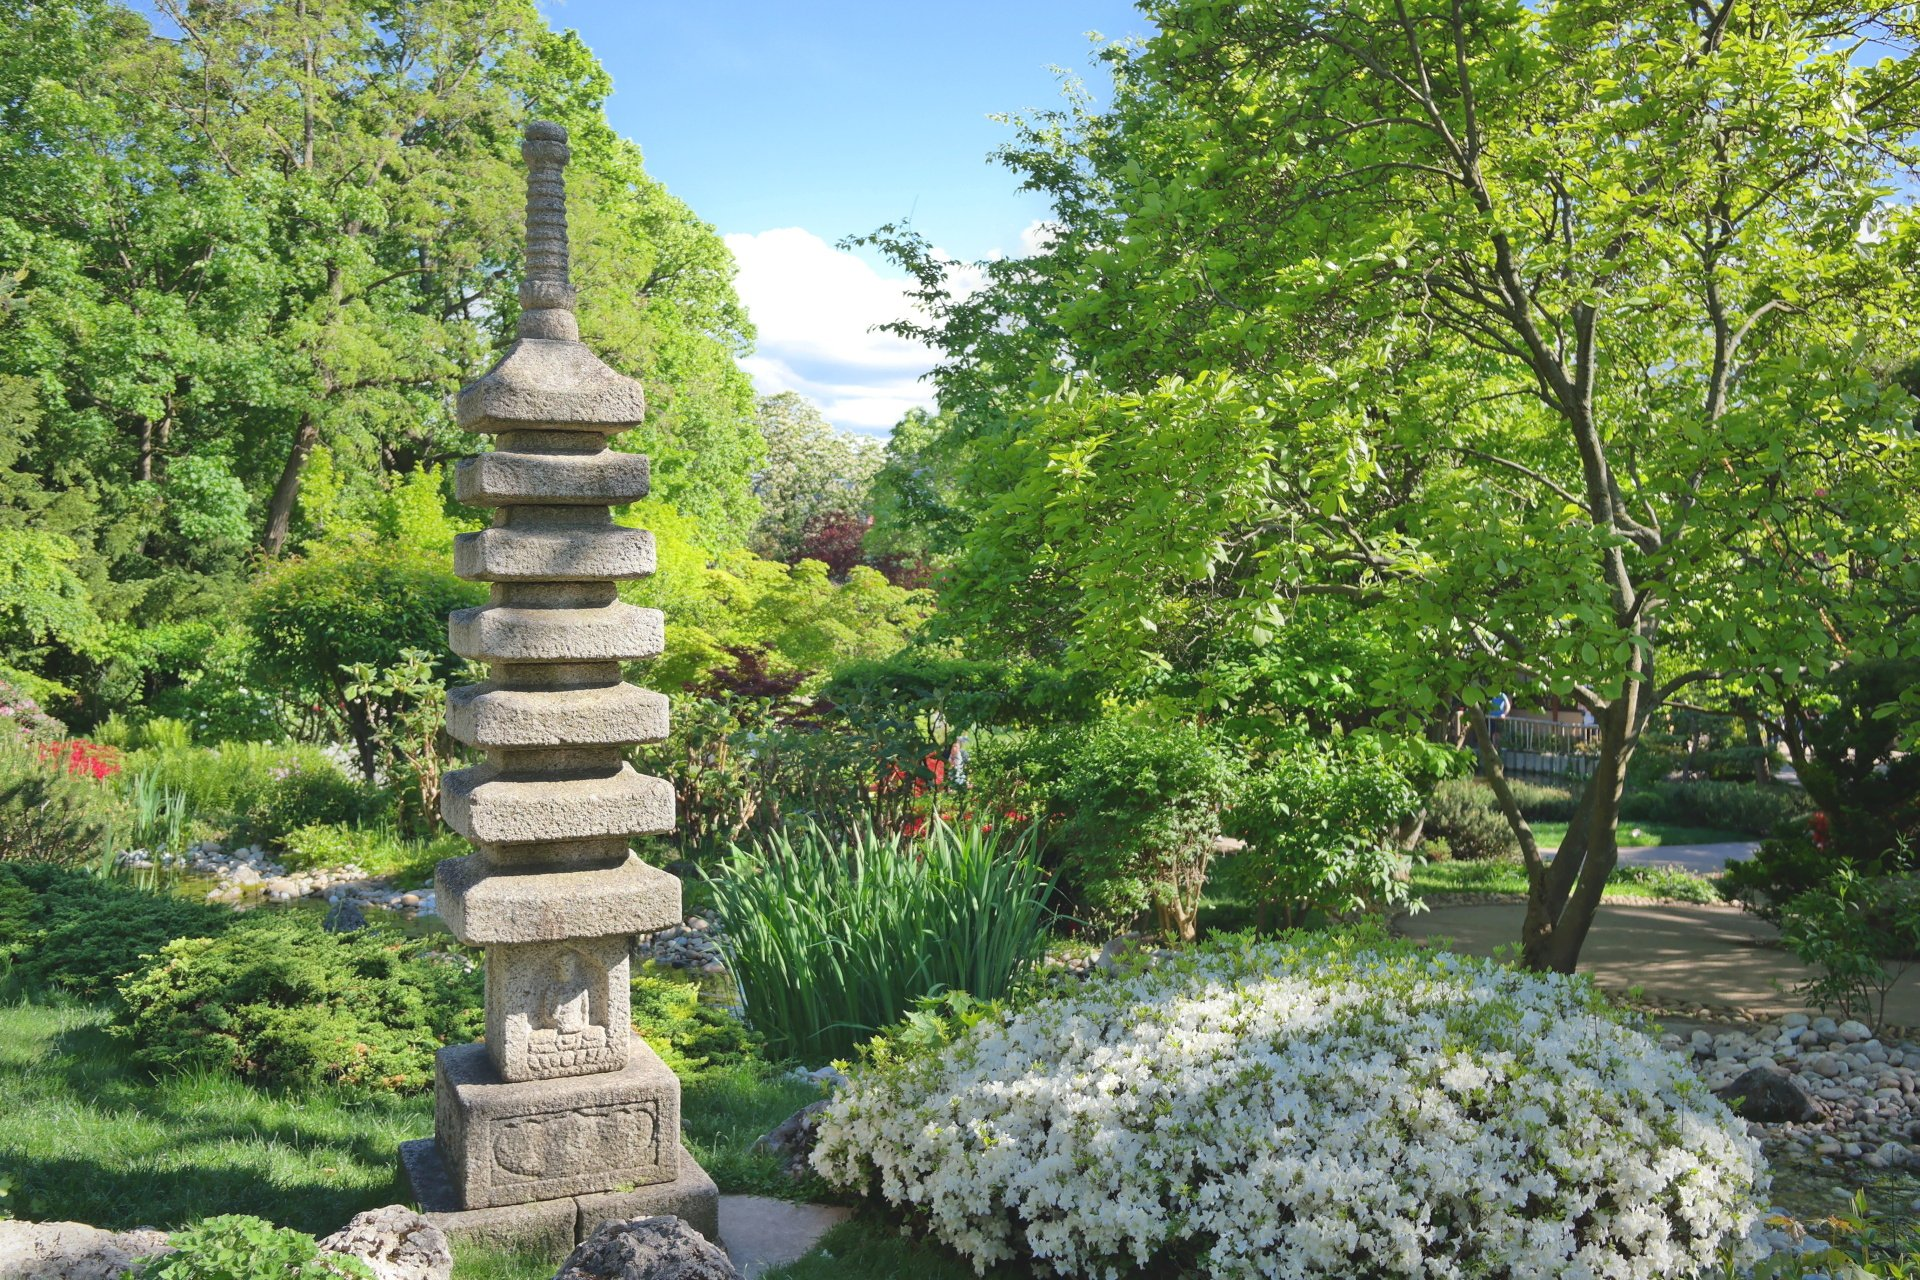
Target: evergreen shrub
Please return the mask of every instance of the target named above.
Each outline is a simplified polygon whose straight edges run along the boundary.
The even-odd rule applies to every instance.
[[[11,963],[11,978],[26,989],[58,991],[89,1000],[113,997],[118,983],[173,939],[215,937],[238,919],[232,910],[144,889],[122,880],[50,865],[0,864],[0,959]]]
[[[1475,778],[1446,779],[1437,785],[1427,801],[1426,832],[1447,841],[1453,859],[1470,861],[1519,856],[1519,845],[1491,790]]]
[[[120,984],[125,1009],[114,1029],[130,1043],[132,1060],[155,1071],[221,1070],[264,1083],[300,1086],[336,1085],[371,1091],[414,1092],[431,1086],[435,1049],[476,1039],[482,1029],[481,976],[470,959],[444,949],[447,940],[410,939],[390,928],[372,927],[349,933],[326,933],[310,912],[258,912],[242,918],[218,938],[184,938],[163,947],[151,967]]]

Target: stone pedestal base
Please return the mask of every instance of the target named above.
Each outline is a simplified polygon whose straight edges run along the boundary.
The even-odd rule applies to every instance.
[[[673,1182],[679,1175],[679,1081],[644,1041],[633,1036],[625,1068],[599,1074],[509,1083],[502,1080],[482,1043],[440,1049],[436,1059],[436,1136],[446,1173],[460,1209],[480,1209]]]
[[[712,1242],[719,1242],[718,1193],[714,1182],[682,1148],[676,1150],[679,1175],[674,1181],[635,1188],[476,1209],[462,1208],[433,1139],[421,1139],[400,1144],[401,1163],[423,1214],[455,1242],[534,1254],[557,1261],[608,1221],[669,1214],[682,1218]]]

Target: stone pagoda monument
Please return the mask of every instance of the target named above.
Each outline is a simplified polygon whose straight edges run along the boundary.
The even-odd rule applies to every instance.
[[[454,563],[460,577],[491,584],[490,603],[451,615],[450,642],[459,655],[489,664],[490,680],[449,693],[448,732],[486,755],[486,763],[448,776],[441,814],[478,852],[441,863],[435,879],[441,915],[460,942],[485,949],[485,1043],[448,1047],[437,1054],[436,1138],[402,1144],[402,1160],[422,1208],[453,1235],[564,1253],[606,1220],[672,1213],[717,1241],[717,1190],[680,1146],[679,1081],[630,1026],[629,940],[681,921],[679,880],[640,861],[627,846],[631,836],[671,831],[676,812],[669,782],[637,773],[623,758],[623,748],[667,735],[666,698],[622,682],[620,663],[659,655],[664,637],[661,614],[619,602],[615,583],[653,572],[652,535],[613,524],[609,508],[648,493],[648,459],[608,449],[610,438],[642,421],[642,387],[609,368],[579,341],[569,269],[564,180],[569,151],[565,129],[539,121],[528,126],[527,269],[516,341],[493,369],[458,393],[458,421],[466,430],[494,435],[496,450],[460,462],[455,483],[461,502],[496,510],[491,528],[457,538]]]

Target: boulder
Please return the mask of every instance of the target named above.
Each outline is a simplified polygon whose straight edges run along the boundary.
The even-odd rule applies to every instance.
[[[1730,1104],[1738,1115],[1746,1119],[1767,1123],[1807,1121],[1819,1115],[1819,1106],[1791,1074],[1776,1067],[1762,1067],[1745,1071],[1730,1084],[1715,1091],[1716,1095]]]
[[[364,910],[358,902],[351,898],[341,898],[330,907],[323,918],[322,927],[325,931],[336,933],[347,933],[366,928],[368,923]]]
[[[322,1251],[355,1257],[367,1264],[377,1280],[449,1280],[454,1262],[446,1235],[419,1213],[398,1204],[358,1213],[346,1226],[318,1242]]]
[[[76,1222],[37,1223],[16,1221],[0,1221],[0,1276],[10,1280],[116,1280],[129,1272],[138,1259],[170,1251],[167,1232],[143,1228],[117,1233]]]
[[[783,1172],[792,1178],[801,1178],[809,1172],[809,1158],[816,1144],[818,1116],[828,1107],[828,1099],[820,1099],[806,1105],[756,1141],[753,1149],[757,1152],[767,1152],[783,1158]]]
[[[741,1280],[740,1274],[719,1248],[678,1217],[661,1216],[605,1223],[568,1256],[553,1280]]]

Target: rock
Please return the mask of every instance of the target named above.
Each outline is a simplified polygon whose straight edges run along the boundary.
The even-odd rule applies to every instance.
[[[166,1232],[145,1228],[116,1233],[77,1222],[36,1223],[0,1220],[0,1276],[12,1280],[116,1280],[130,1270],[137,1259],[171,1251]]]
[[[1870,1040],[1872,1036],[1870,1029],[1856,1020],[1849,1020],[1839,1024],[1835,1031],[1837,1035],[1851,1042],[1861,1042]]]
[[[1123,934],[1110,939],[1102,948],[1094,964],[1095,969],[1110,973],[1134,968],[1145,962],[1150,953],[1145,944],[1144,936],[1137,934]]]
[[[1726,1087],[1716,1090],[1716,1095],[1729,1102],[1742,1118],[1764,1122],[1798,1122],[1811,1119],[1818,1115],[1818,1105],[1790,1074],[1775,1067],[1747,1070]]]
[[[741,1280],[739,1273],[720,1249],[678,1217],[663,1216],[605,1223],[567,1257],[553,1280]]]
[[[323,917],[322,926],[325,931],[333,933],[347,933],[366,928],[368,923],[363,909],[356,900],[343,898],[332,905]]]
[[[369,1266],[377,1280],[450,1280],[453,1262],[449,1241],[443,1232],[420,1214],[397,1204],[359,1213],[345,1227],[318,1242],[323,1251],[358,1258]]]
[[[770,1153],[783,1158],[783,1170],[789,1178],[802,1178],[809,1170],[809,1158],[816,1144],[818,1116],[828,1107],[828,1099],[820,1099],[806,1105],[756,1141],[752,1150]]]

